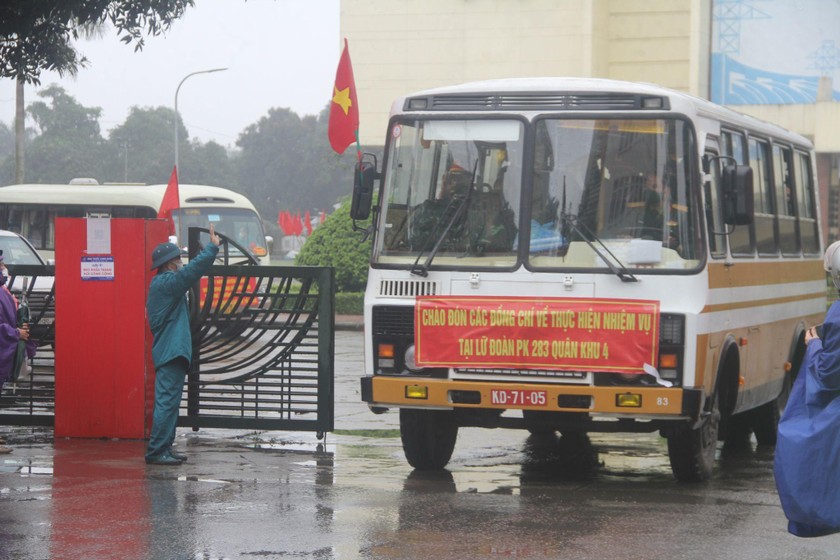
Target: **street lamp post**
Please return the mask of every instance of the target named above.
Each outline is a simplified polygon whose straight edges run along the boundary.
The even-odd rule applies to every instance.
[[[176,168],[180,171],[179,166],[179,149],[178,126],[179,117],[178,108],[178,94],[181,87],[186,80],[192,76],[199,74],[203,74],[224,71],[229,68],[219,68],[204,70],[193,72],[187,75],[181,80],[176,89],[174,104],[175,113],[174,136],[175,141],[174,162]]]

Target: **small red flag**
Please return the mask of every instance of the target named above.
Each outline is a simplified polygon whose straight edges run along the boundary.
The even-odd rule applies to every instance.
[[[312,228],[310,212],[307,210],[305,213],[304,220],[304,224],[303,224],[307,232],[307,236],[312,234]]]
[[[177,172],[177,168],[173,167],[172,173],[158,212],[157,218],[167,220],[169,224],[170,235],[175,235],[175,226],[172,217],[172,210],[180,208],[180,201]]]
[[[358,143],[359,115],[357,97],[347,40],[345,37],[345,44],[337,69],[333,95],[331,99],[328,135],[331,146],[336,153],[342,154],[349,145],[355,141]]]

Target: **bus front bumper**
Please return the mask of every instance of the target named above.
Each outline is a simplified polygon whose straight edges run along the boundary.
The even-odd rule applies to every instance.
[[[552,412],[574,412],[663,419],[698,419],[702,403],[702,390],[693,389],[640,386],[625,387],[611,386],[587,386],[464,381],[415,377],[368,376],[361,378],[362,399],[373,409],[396,407],[443,409],[469,408],[478,409],[516,409]]]

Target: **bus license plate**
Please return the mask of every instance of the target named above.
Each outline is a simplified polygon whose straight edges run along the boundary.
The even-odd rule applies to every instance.
[[[495,405],[512,406],[547,406],[547,395],[546,391],[536,390],[497,389],[496,389],[491,389],[491,403]]]

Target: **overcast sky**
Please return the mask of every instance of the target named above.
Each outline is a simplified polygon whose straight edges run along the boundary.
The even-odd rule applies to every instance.
[[[264,116],[271,107],[287,107],[301,115],[318,113],[330,99],[342,42],[339,32],[339,0],[198,0],[165,36],[147,37],[144,49],[138,52],[118,41],[112,30],[103,39],[78,41],[78,48],[91,62],[73,78],[45,72],[41,77],[41,88],[57,82],[83,106],[102,108],[100,123],[104,136],[113,127],[123,122],[131,107],[173,107],[176,89],[180,81],[191,72],[228,66],[226,71],[190,77],[181,87],[178,96],[178,110],[191,136],[203,141],[214,140],[223,145],[233,145],[240,131]],[[0,119],[11,127],[14,117],[14,81],[0,78]],[[37,99],[38,86],[26,86],[26,104]]]

